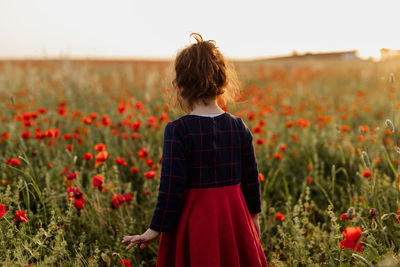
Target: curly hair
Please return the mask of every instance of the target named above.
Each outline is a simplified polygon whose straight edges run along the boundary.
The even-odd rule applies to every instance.
[[[217,97],[222,96],[221,100],[225,103],[229,99],[235,99],[239,93],[238,80],[233,65],[228,63],[223,55],[218,49],[214,40],[209,40],[205,41],[199,33],[191,33],[189,37],[193,37],[197,42],[185,48],[178,53],[174,62],[175,76],[172,83],[176,91],[176,99],[182,109],[189,111],[193,110],[194,104],[201,100],[206,106],[209,100],[215,99]],[[225,94],[226,90],[229,84],[229,91]]]

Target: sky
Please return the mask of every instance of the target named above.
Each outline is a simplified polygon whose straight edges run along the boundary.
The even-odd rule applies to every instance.
[[[295,49],[298,53],[349,50],[358,49],[361,57],[379,57],[379,48],[400,49],[400,39],[398,35],[400,23],[400,0],[345,0],[292,0],[265,0],[261,1],[249,0],[245,1],[225,0],[140,0],[108,0],[0,0],[0,59],[15,58],[137,58],[172,59],[179,50],[195,41],[189,38],[190,32],[198,32],[206,39],[215,40],[222,53],[233,59],[248,59],[289,54]]]

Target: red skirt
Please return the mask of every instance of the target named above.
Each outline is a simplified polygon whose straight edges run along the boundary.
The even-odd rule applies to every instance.
[[[232,267],[240,266],[253,267],[264,267],[268,266],[266,260],[256,229],[252,220],[239,184],[215,188],[190,188],[186,189],[183,197],[183,206],[177,222],[177,226],[174,231],[166,233],[162,232],[160,237],[156,267],[184,267],[188,266],[193,267],[223,267],[227,266]]]

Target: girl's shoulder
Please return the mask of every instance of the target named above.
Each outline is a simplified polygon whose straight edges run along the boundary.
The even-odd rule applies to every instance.
[[[199,132],[199,124],[203,123],[205,124],[209,123],[213,120],[224,122],[228,125],[232,122],[235,128],[244,131],[247,127],[243,120],[240,116],[235,115],[228,112],[226,112],[219,115],[212,117],[200,115],[191,114],[187,114],[180,117],[176,119],[172,120],[167,123],[168,127],[172,127],[176,131],[184,133],[188,133],[191,131]]]

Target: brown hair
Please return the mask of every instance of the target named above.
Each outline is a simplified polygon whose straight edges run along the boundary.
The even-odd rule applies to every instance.
[[[185,48],[178,53],[174,62],[175,76],[172,83],[176,91],[176,99],[182,109],[188,111],[192,110],[195,103],[201,100],[206,106],[208,100],[221,96],[223,103],[230,99],[234,99],[238,96],[239,92],[238,80],[233,65],[227,63],[226,59],[218,49],[214,40],[204,41],[201,35],[197,33],[193,33],[189,35],[194,38],[197,42]],[[229,86],[227,94],[224,93]]]

